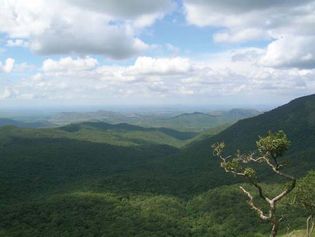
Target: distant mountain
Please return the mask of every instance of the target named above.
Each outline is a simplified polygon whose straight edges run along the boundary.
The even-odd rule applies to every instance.
[[[259,112],[255,110],[239,109],[234,109],[227,111],[221,111],[206,113],[197,112],[191,113],[185,113],[165,120],[160,122],[166,127],[172,127],[176,129],[186,128],[188,130],[192,130],[203,131],[210,128],[214,128],[226,124],[231,124],[241,119],[255,116],[259,114]]]
[[[90,121],[99,121],[113,124],[124,123],[145,127],[164,127],[174,129],[181,131],[198,132],[224,125],[233,123],[241,119],[251,117],[260,113],[256,110],[240,109],[234,109],[229,111],[219,111],[211,113],[203,113],[199,112],[189,113],[185,113],[174,116],[163,115],[159,114],[116,113],[118,112],[103,111],[83,113],[61,113],[56,115],[49,119],[49,122],[54,124],[65,125],[70,123],[74,123]]]
[[[216,135],[215,131],[209,130],[194,137],[195,133],[189,132],[181,132],[165,128],[148,128],[127,124],[112,124],[100,122],[86,122],[68,125],[55,129],[31,131],[25,137],[32,138],[35,134],[48,133],[36,136],[39,138],[54,138],[104,144],[123,147],[140,146],[152,144],[156,145],[165,144],[178,148],[187,145],[166,157],[161,154],[154,154],[161,158],[150,162],[152,170],[148,173],[142,170],[141,179],[137,176],[131,176],[128,172],[110,180],[111,183],[124,184],[124,188],[135,185],[144,186],[148,180],[153,183],[163,183],[163,188],[169,192],[185,196],[188,192],[197,193],[225,184],[231,184],[238,180],[229,179],[219,167],[217,160],[211,158],[211,145],[218,141],[225,141],[230,151],[234,151],[239,148],[244,151],[255,149],[255,142],[259,136],[267,133],[269,129],[273,130],[284,129],[293,143],[287,156],[304,157],[298,165],[299,158],[292,159],[291,168],[295,166],[300,168],[294,170],[294,173],[303,174],[314,162],[314,131],[313,121],[314,105],[314,95],[295,100],[286,105],[252,118],[243,119]],[[202,113],[187,113],[170,118],[177,122],[192,118],[211,119],[218,117],[213,115]],[[228,113],[236,115],[242,114],[242,110],[235,110]],[[152,184],[152,189],[160,189],[156,185]],[[226,125],[224,125],[216,131],[224,129]],[[179,183],[186,185],[175,185]]]
[[[108,111],[98,111],[94,112],[67,112],[59,113],[53,116],[48,120],[51,122],[60,125],[66,125],[66,124],[83,122],[92,121],[100,121],[110,123],[123,123],[127,121],[128,119],[132,120],[134,118],[133,117],[137,118],[137,116],[130,116],[120,113]]]
[[[1,118],[0,119],[0,126],[9,126],[7,125],[18,126],[20,123],[19,122],[11,119]]]
[[[290,153],[298,151],[298,152],[305,151],[305,149],[312,149],[315,143],[315,95],[311,95],[296,99],[287,104],[252,118],[249,118],[241,120],[217,135],[213,137],[203,141],[204,142],[224,141],[229,146],[233,149],[238,148],[249,149],[253,149],[258,136],[264,135],[269,131],[284,130],[292,141],[292,145],[290,148]]]
[[[108,136],[116,136],[119,142],[126,140],[137,142],[149,142],[154,143],[167,144],[177,146],[181,145],[181,141],[184,143],[191,139],[198,134],[194,132],[183,132],[168,128],[162,128],[164,127],[156,128],[147,128],[129,124],[126,123],[112,124],[101,122],[83,122],[81,123],[72,124],[57,128],[60,130],[63,130],[68,132],[77,133],[81,131],[92,133],[101,133],[108,134]],[[93,134],[90,135],[93,136]]]
[[[27,122],[26,122],[10,119],[4,118],[0,118],[0,127],[5,126],[15,126],[21,128],[39,128],[50,127],[54,126],[54,125],[46,121]]]
[[[256,110],[250,109],[234,109],[224,112],[222,116],[223,116],[227,119],[233,120],[236,121],[241,119],[253,117],[258,115],[260,112]]]

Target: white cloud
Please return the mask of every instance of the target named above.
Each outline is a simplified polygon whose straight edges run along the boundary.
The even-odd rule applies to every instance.
[[[14,68],[15,60],[11,58],[7,58],[4,64],[1,61],[0,64],[0,72],[10,73],[13,69]]]
[[[63,58],[59,60],[45,60],[41,70],[30,77],[22,79],[10,87],[11,97],[44,100],[85,101],[106,101],[106,103],[158,103],[162,101],[175,102],[183,101],[199,103],[201,101],[213,101],[228,97],[236,99],[243,98],[256,98],[256,103],[258,98],[271,98],[279,96],[292,98],[315,90],[315,70],[307,69],[280,69],[267,67],[260,65],[260,58],[265,54],[264,50],[257,48],[247,48],[215,54],[201,61],[178,57],[165,58],[140,57],[130,65],[123,66],[105,65],[99,65],[95,59],[90,57],[76,58]]]
[[[43,62],[42,70],[46,73],[57,72],[66,72],[71,71],[76,73],[80,71],[90,70],[96,67],[98,63],[98,61],[94,58],[88,57],[82,58],[78,58],[74,59],[70,57],[66,57],[56,61],[57,60],[48,59]]]
[[[274,41],[268,45],[266,53],[261,60],[261,63],[267,66],[278,67],[293,67],[305,69],[311,68],[315,68],[315,36],[310,37],[288,36]]]
[[[101,80],[108,81],[112,81],[116,82],[118,81],[140,83],[152,83],[161,82],[163,77],[169,78],[176,77],[180,77],[186,74],[189,74],[192,69],[193,71],[192,64],[188,58],[177,57],[169,58],[138,57],[135,61],[133,65],[128,66],[124,67],[120,66],[100,66],[96,71],[100,76]]]
[[[43,81],[43,77],[42,73],[37,73],[31,77],[31,80],[34,81],[39,81],[37,82]]]
[[[116,0],[92,0],[94,1],[86,0],[66,0],[69,2],[80,7],[87,8],[94,11],[106,13],[107,15],[111,15],[117,17],[126,18],[130,19],[148,15],[151,14],[161,13],[165,12],[165,9],[168,9],[172,6],[171,1],[167,0],[158,0],[154,1],[140,0],[132,0],[124,1],[123,5],[122,3]]]
[[[214,34],[213,38],[215,42],[234,43],[246,41],[251,40],[264,39],[268,38],[265,34],[265,32],[261,30],[252,28],[248,28],[248,29],[241,30],[237,30],[236,32],[225,31]]]
[[[11,47],[27,47],[29,46],[28,42],[22,39],[11,39],[7,40],[6,46]]]
[[[0,92],[0,100],[3,100],[9,98],[11,96],[11,92],[8,88],[4,88],[4,90]]]
[[[271,41],[267,49],[267,53],[262,61],[265,65],[279,67],[315,68],[314,62],[315,48],[312,44],[315,38],[315,29],[314,25],[315,19],[315,0],[305,0],[297,1],[291,0],[285,1],[259,0],[255,1],[245,0],[216,0],[212,1],[202,0],[184,0],[184,5],[187,22],[200,27],[208,26],[219,27],[218,31],[214,33],[213,38],[215,42],[232,43],[245,42],[255,40],[267,40]]]
[[[2,0],[0,4],[0,32],[4,34],[6,47],[28,47],[36,53],[48,55],[52,54],[71,55],[46,59],[37,70],[34,65],[24,64],[14,65],[14,60],[10,58],[0,64],[0,72],[12,72],[14,66],[14,75],[22,75],[18,80],[0,80],[0,86],[6,90],[0,91],[2,99],[12,97],[23,99],[53,100],[57,99],[74,101],[81,100],[129,102],[137,101],[180,100],[184,98],[198,102],[201,98],[210,99],[217,99],[225,96],[238,97],[276,96],[281,95],[295,96],[300,93],[304,94],[315,90],[315,27],[315,0],[289,0],[285,1],[275,0],[183,0],[187,23],[200,27],[214,26],[213,40],[217,43],[234,43],[261,40],[269,44],[266,48],[248,48],[242,44],[244,48],[222,52],[206,56],[202,55],[202,60],[177,56],[184,52],[190,55],[192,53],[163,42],[163,46],[149,45],[140,39],[144,29],[163,17],[175,4],[175,0],[158,0],[154,1],[140,0],[119,1],[113,0],[58,0],[54,1],[40,0],[25,1],[21,0]],[[117,59],[133,57],[154,47],[153,55],[166,54],[175,56],[153,57],[138,57],[128,65],[104,65],[91,55],[95,54]]]
[[[186,73],[184,72],[189,72],[191,69],[191,64],[189,59],[187,58],[176,57],[172,58],[161,58],[143,57],[139,57],[135,62],[134,66],[130,67],[130,71],[136,74],[153,74],[160,75],[164,74],[168,75]]]
[[[117,1],[66,1],[58,0],[54,1],[36,0],[29,1],[19,0],[5,0],[0,2],[0,32],[6,33],[10,38],[7,44],[11,46],[18,46],[24,44],[22,41],[28,41],[28,45],[34,52],[42,54],[65,54],[69,53],[90,54],[98,54],[107,56],[116,59],[121,59],[130,57],[139,54],[148,48],[148,45],[143,42],[137,35],[142,28],[152,24],[170,10],[171,0],[160,0],[152,2],[141,0],[132,0],[122,4]]]
[[[13,72],[16,73],[18,73],[23,76],[24,75],[27,73],[32,73],[36,72],[37,68],[37,66],[35,65],[24,62],[20,63],[15,63],[14,66]]]
[[[315,30],[313,26],[314,18],[315,0],[306,0],[296,1],[292,0],[286,1],[259,0],[255,1],[245,0],[215,0],[211,1],[203,0],[184,0],[184,5],[186,14],[186,18],[189,23],[199,26],[219,26],[224,28],[227,34],[233,35],[245,31],[250,39],[256,38],[255,35],[260,39],[262,30],[266,36],[271,37],[281,34],[291,32],[297,32],[305,34],[309,33],[313,34]],[[246,37],[240,37],[239,41],[246,40]]]

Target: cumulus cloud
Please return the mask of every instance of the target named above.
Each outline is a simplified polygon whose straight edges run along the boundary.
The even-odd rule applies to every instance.
[[[268,45],[266,53],[261,59],[261,63],[267,66],[278,67],[284,67],[288,68],[293,67],[304,69],[308,69],[315,68],[315,36],[308,37],[292,36],[287,36],[274,41]]]
[[[15,60],[11,58],[7,58],[5,62],[4,63],[0,62],[0,72],[9,73],[13,70],[15,62]]]
[[[143,57],[139,57],[135,62],[135,63],[130,69],[130,71],[132,71],[137,74],[150,74],[165,75],[179,74],[183,73],[188,72],[192,69],[190,61],[188,58],[177,57],[171,58],[161,58]]]
[[[116,59],[121,59],[130,57],[139,54],[148,48],[148,45],[143,42],[137,35],[142,28],[152,24],[169,10],[171,5],[171,0],[158,0],[153,3],[142,0],[134,0],[125,2],[122,4],[117,1],[87,1],[83,0],[77,1],[66,1],[58,0],[54,1],[36,0],[31,1],[15,0],[0,1],[0,32],[6,33],[10,39],[7,44],[11,46],[19,46],[28,40],[28,45],[34,52],[42,54],[65,54],[69,53],[92,54],[101,54]]]
[[[11,47],[27,47],[29,46],[28,42],[22,39],[11,39],[7,40],[6,46]]]
[[[266,54],[262,61],[264,65],[280,67],[314,68],[314,59],[315,49],[311,44],[312,40],[314,43],[315,31],[314,23],[315,21],[315,0],[307,0],[298,1],[290,0],[285,1],[261,0],[254,1],[246,0],[222,0],[218,1],[196,0],[184,0],[184,5],[187,22],[200,27],[207,26],[219,27],[218,31],[214,33],[213,38],[216,43],[232,43],[245,42],[255,40],[267,40],[271,42],[268,47]]]
[[[56,60],[48,59],[44,61],[41,70],[30,77],[21,79],[7,90],[6,95],[11,97],[47,100],[92,101],[106,101],[110,103],[157,103],[164,100],[169,102],[188,101],[200,102],[202,100],[210,100],[227,97],[239,98],[252,97],[270,98],[274,96],[286,96],[290,98],[314,91],[315,87],[315,69],[305,69],[301,70],[296,68],[288,69],[266,67],[261,65],[260,58],[265,55],[265,51],[258,48],[247,48],[218,53],[200,61],[190,59],[182,57],[139,57],[129,65],[100,65],[95,58],[89,57],[75,58],[67,57]]]
[[[42,69],[45,73],[56,72],[61,72],[74,71],[76,72],[81,71],[90,70],[96,67],[98,63],[98,61],[94,58],[89,57],[81,58],[74,59],[70,57],[66,57],[58,60],[46,59],[43,63]]]
[[[140,0],[121,1],[109,0],[104,1],[72,0],[58,0],[54,1],[40,0],[25,1],[21,0],[0,0],[0,32],[4,33],[6,47],[27,47],[36,53],[45,55],[60,54],[59,57],[51,57],[43,61],[41,66],[25,64],[14,65],[14,60],[10,58],[0,64],[0,72],[12,72],[14,66],[14,76],[21,75],[20,80],[0,80],[0,99],[12,98],[23,99],[83,101],[130,102],[151,102],[177,100],[181,102],[193,100],[198,103],[203,99],[207,101],[227,96],[231,98],[258,97],[266,98],[283,95],[290,98],[315,91],[315,27],[315,0],[304,0],[300,1],[290,0],[259,0],[255,1],[245,0],[183,0],[184,12],[187,22],[198,27],[214,26],[213,40],[217,43],[237,43],[237,49],[207,55],[203,54],[202,59],[196,61],[196,54],[192,58],[177,56],[184,51],[164,42],[164,46],[149,45],[141,39],[143,29],[151,25],[171,10],[175,0],[158,0],[154,1]],[[108,61],[104,64],[94,56],[85,56],[95,54],[117,59],[129,58],[140,54],[151,47],[173,56],[156,57],[138,56],[127,64],[108,65]],[[262,40],[268,44],[265,48],[247,47],[239,42],[255,41]],[[161,55],[156,51],[151,55]]]
[[[314,19],[314,12],[315,4],[314,0],[303,0],[299,1],[289,0],[285,1],[261,0],[254,1],[246,0],[216,0],[212,1],[204,0],[184,0],[184,5],[186,13],[186,18],[189,23],[199,26],[220,26],[225,28],[227,33],[231,35],[239,34],[239,30],[246,32],[250,39],[255,38],[254,36],[261,37],[261,30],[268,36],[272,37],[274,32],[272,31],[293,31],[313,34],[315,30],[312,26],[312,22]],[[246,40],[246,37],[240,37],[240,40]],[[222,38],[223,42],[226,39]]]
[[[70,23],[59,19],[57,26],[47,29],[45,33],[34,37],[30,45],[31,49],[37,53],[46,54],[63,54],[70,53],[93,54],[102,54],[114,59],[124,59],[138,54],[150,47],[132,34],[126,26],[111,25],[101,16],[90,16],[90,14],[84,15],[81,12],[78,16],[73,18],[74,22]],[[83,23],[77,24],[77,19],[81,19]]]
[[[140,0],[130,0],[126,1],[122,4],[116,0],[105,0],[107,1],[100,0],[96,0],[92,1],[88,0],[66,0],[75,5],[82,7],[87,8],[91,10],[101,12],[117,17],[126,18],[130,19],[131,18],[137,18],[145,16],[152,14],[154,15],[158,13],[163,13],[172,6],[171,1],[167,0],[158,0],[154,1]]]

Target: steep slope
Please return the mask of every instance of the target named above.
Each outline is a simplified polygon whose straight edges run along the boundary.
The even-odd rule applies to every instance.
[[[225,173],[219,166],[218,160],[212,157],[211,145],[216,142],[223,141],[227,144],[227,152],[235,152],[238,148],[245,152],[250,151],[255,149],[255,142],[260,135],[264,135],[270,130],[275,130],[283,129],[288,135],[292,143],[284,159],[289,161],[287,168],[290,173],[300,176],[304,175],[307,170],[315,168],[315,130],[313,117],[315,109],[315,95],[295,99],[291,102],[278,108],[255,117],[246,119],[240,121],[216,135],[205,138],[196,137],[195,141],[185,147],[178,153],[157,161],[161,167],[164,167],[162,172],[158,173],[156,169],[141,180],[136,176],[130,176],[120,175],[117,185],[122,183],[126,186],[133,183],[141,183],[145,184],[148,179],[153,183],[161,181],[165,190],[172,190],[172,194],[183,196],[189,196],[192,194],[201,193],[212,188],[235,183],[242,180],[233,178]],[[156,179],[156,175],[160,175],[163,174],[160,180]],[[168,181],[164,180],[163,177],[167,177]],[[265,169],[262,174],[265,174]],[[273,176],[270,176],[271,181]]]
[[[289,159],[289,166],[295,174],[304,174],[306,170],[315,168],[315,95],[311,95],[296,99],[287,104],[252,118],[241,120],[215,136],[194,142],[188,145],[182,154],[186,163],[193,166],[201,167],[207,165],[211,167],[219,165],[214,159],[210,159],[211,155],[211,145],[216,142],[223,141],[227,144],[227,152],[234,152],[238,149],[245,151],[255,150],[255,142],[259,136],[265,135],[269,130],[273,131],[284,130],[287,134],[292,143],[289,150],[286,155]],[[217,173],[216,169],[211,168],[213,172]]]

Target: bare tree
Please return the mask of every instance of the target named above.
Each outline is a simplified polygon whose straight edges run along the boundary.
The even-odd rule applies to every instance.
[[[231,173],[236,176],[240,176],[246,179],[249,184],[256,188],[259,196],[267,205],[269,210],[266,214],[262,208],[255,203],[253,194],[242,186],[240,186],[241,191],[248,197],[248,203],[251,208],[255,210],[261,220],[267,221],[271,224],[272,228],[270,236],[274,237],[277,236],[279,225],[281,219],[276,212],[278,203],[296,187],[296,178],[281,171],[285,164],[279,162],[279,159],[284,153],[287,150],[290,143],[286,135],[282,130],[275,133],[269,132],[267,136],[258,138],[260,139],[256,142],[258,153],[242,154],[238,151],[234,156],[223,156],[225,145],[223,142],[217,143],[212,146],[214,155],[220,159],[220,165],[227,173]],[[282,191],[273,197],[269,197],[259,182],[256,174],[256,170],[252,167],[250,167],[250,163],[266,164],[275,174],[289,181],[289,185],[286,186],[283,191]]]

